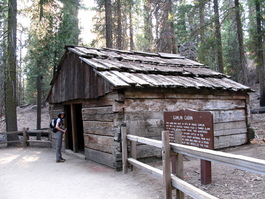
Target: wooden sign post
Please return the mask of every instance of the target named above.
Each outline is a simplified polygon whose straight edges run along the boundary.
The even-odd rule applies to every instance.
[[[190,110],[184,109],[186,110],[182,110],[174,112],[164,112],[164,129],[170,131],[170,142],[175,142],[175,136],[174,132],[181,131],[182,135],[182,144],[207,149],[214,149],[213,121],[213,116],[211,112],[201,111],[196,111]],[[211,178],[211,161],[201,160],[201,183],[205,185],[211,183],[212,179]]]

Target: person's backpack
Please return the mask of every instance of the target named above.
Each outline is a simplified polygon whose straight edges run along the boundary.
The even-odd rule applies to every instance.
[[[50,127],[54,133],[55,132],[58,130],[55,128],[56,124],[58,118],[54,119],[50,122]]]

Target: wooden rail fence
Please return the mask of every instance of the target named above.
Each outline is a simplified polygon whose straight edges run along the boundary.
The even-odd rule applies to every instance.
[[[51,131],[49,129],[43,130],[31,130],[24,128],[23,131],[19,131],[5,132],[0,132],[0,135],[4,135],[19,134],[23,135],[23,139],[14,140],[10,141],[6,141],[2,142],[1,140],[0,144],[17,143],[22,143],[24,147],[29,146],[29,143],[46,143],[51,144],[51,140],[50,137]],[[42,133],[48,134],[48,140],[33,140],[29,139],[29,135],[32,134],[44,134]]]
[[[199,199],[216,199],[217,197],[211,195],[201,190],[186,182],[181,179],[182,174],[181,171],[183,167],[183,162],[177,158],[176,166],[178,171],[177,171],[176,175],[172,174],[170,167],[171,156],[178,156],[181,154],[198,158],[227,165],[244,170],[260,174],[265,175],[265,160],[258,159],[244,156],[240,155],[236,155],[223,152],[206,149],[202,149],[196,147],[179,144],[169,142],[169,131],[162,131],[162,141],[155,140],[147,138],[131,135],[127,135],[126,131],[126,127],[122,127],[121,131],[122,135],[122,150],[123,172],[125,175],[128,171],[128,163],[151,174],[162,179],[163,179],[164,193],[166,199],[172,199],[172,190],[173,186],[177,191],[176,194],[176,198],[180,199],[184,198],[184,193],[194,198]],[[156,147],[161,148],[162,152],[163,170],[158,169],[141,162],[136,159],[136,142],[145,144]],[[132,142],[131,147],[132,152],[134,157],[128,157],[127,146],[128,141]]]

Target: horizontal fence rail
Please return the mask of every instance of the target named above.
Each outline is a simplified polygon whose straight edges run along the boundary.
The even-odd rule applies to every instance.
[[[35,134],[35,137],[38,134],[48,134],[48,137],[50,137],[51,131],[48,129],[39,130],[35,130],[23,129],[23,131],[19,131],[5,132],[0,132],[0,135],[8,135],[17,134],[23,136],[23,139],[16,140],[4,141],[2,142],[1,140],[0,144],[18,143],[22,143],[24,147],[28,146],[30,142],[31,143],[46,143],[51,144],[50,138],[49,140],[30,140],[29,138],[30,134]]]
[[[173,143],[169,143],[169,138],[163,138],[166,133],[168,137],[168,131],[162,131],[163,136],[161,141],[151,139],[137,136],[133,135],[127,135],[126,131],[126,127],[123,127],[121,133],[122,131],[122,144],[123,172],[127,174],[127,167],[129,163],[137,168],[141,169],[159,178],[164,179],[166,175],[169,175],[171,186],[189,195],[194,198],[207,198],[216,199],[216,197],[209,194],[203,191],[184,181],[175,175],[171,174],[170,169],[165,169],[164,162],[170,162],[170,160],[166,160],[163,159],[163,171],[159,169],[153,167],[139,161],[133,158],[127,158],[127,141],[137,142],[161,148],[163,156],[165,152],[167,147],[165,143],[167,142],[170,147],[170,152],[169,159],[170,159],[170,156],[175,155],[181,154],[194,157],[201,159],[219,163],[227,165],[244,170],[260,174],[265,175],[265,160],[258,159],[240,155],[231,154],[223,152],[206,149],[197,148],[197,147]],[[171,198],[168,193],[165,193],[165,198]],[[166,188],[164,192],[169,192]],[[168,139],[166,142],[162,139]],[[164,186],[167,186],[164,181]],[[166,168],[170,168],[167,165]],[[166,172],[170,172],[169,174]]]
[[[169,144],[174,152],[179,153],[190,156],[214,162],[221,163],[227,165],[244,170],[260,174],[265,175],[265,160],[258,159],[245,156],[241,155],[237,155],[223,152],[210,150],[208,149],[203,149],[191,146],[184,145],[172,143]]]

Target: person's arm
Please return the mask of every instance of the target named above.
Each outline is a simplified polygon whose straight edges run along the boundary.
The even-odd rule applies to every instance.
[[[66,131],[59,127],[60,121],[60,119],[57,119],[56,126],[55,128],[60,131],[64,133],[66,132]]]

